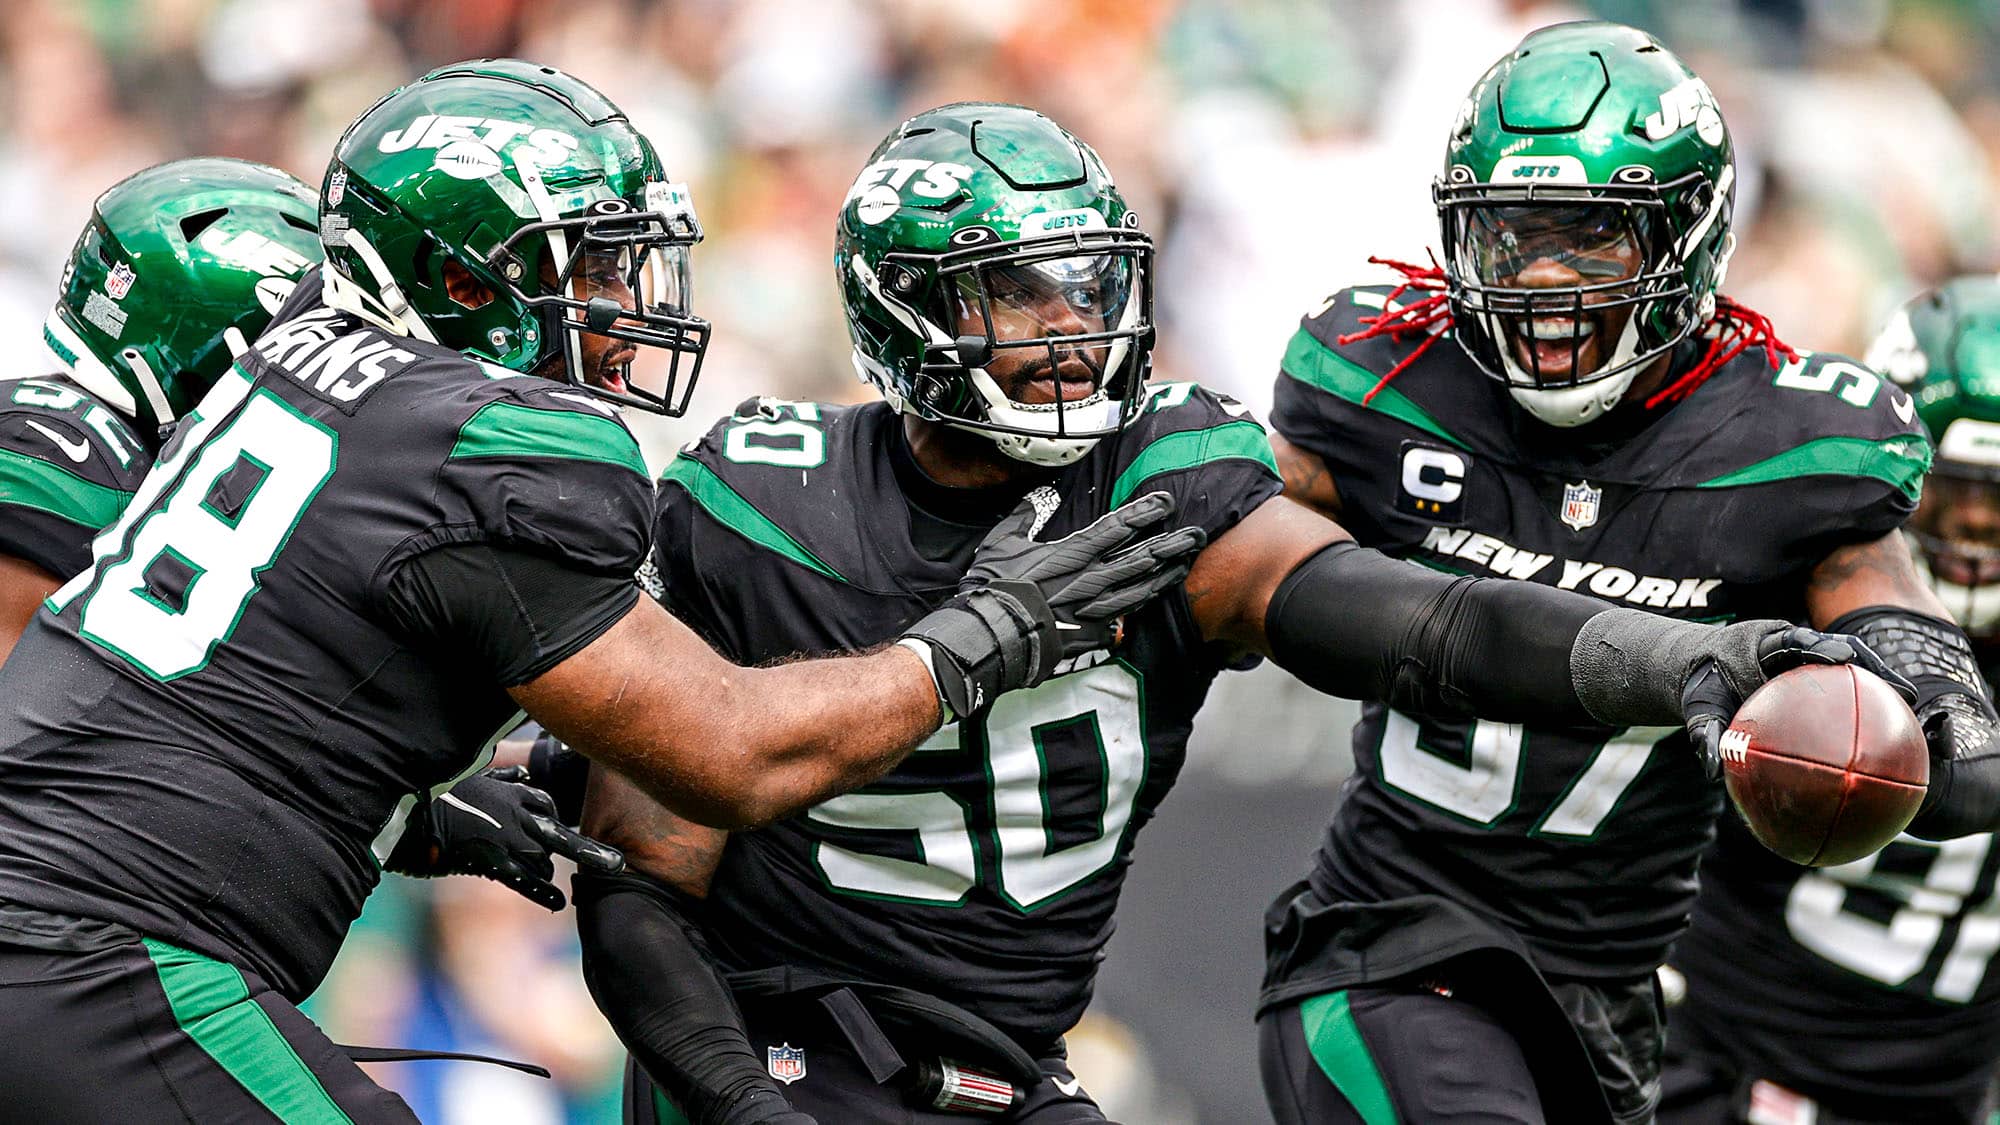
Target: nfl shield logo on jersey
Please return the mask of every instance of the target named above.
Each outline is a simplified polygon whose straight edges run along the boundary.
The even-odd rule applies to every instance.
[[[788,1085],[805,1077],[806,1071],[803,1049],[792,1047],[788,1043],[780,1045],[767,1047],[767,1064],[770,1075],[775,1079]]]
[[[106,278],[103,287],[106,294],[114,300],[120,300],[128,293],[135,279],[135,272],[129,264],[121,262],[113,267]]]
[[[1598,519],[1602,490],[1591,486],[1587,480],[1572,484],[1565,484],[1560,515],[1561,522],[1579,531],[1595,524]]]

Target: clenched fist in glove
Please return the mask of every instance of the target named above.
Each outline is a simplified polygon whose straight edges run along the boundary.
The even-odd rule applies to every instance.
[[[612,875],[623,869],[623,854],[560,824],[552,798],[526,782],[527,772],[519,766],[490,770],[466,778],[451,789],[412,810],[408,824],[384,867],[399,874],[421,877],[473,875],[496,880],[551,911],[561,909],[566,901],[553,882],[552,854],[569,857],[583,870]]]

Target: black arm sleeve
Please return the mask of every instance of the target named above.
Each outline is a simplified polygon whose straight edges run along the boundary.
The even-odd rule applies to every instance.
[[[389,583],[389,612],[414,641],[485,670],[504,688],[531,680],[585,647],[629,612],[640,592],[629,578],[578,571],[547,555],[484,543],[441,546],[404,562]]]
[[[1266,629],[1273,660],[1314,688],[1336,695],[1384,701],[1400,709],[1433,714],[1472,714],[1503,721],[1594,723],[1572,683],[1571,652],[1585,622],[1609,608],[1593,598],[1532,583],[1446,575],[1343,542],[1329,546],[1296,568],[1277,589],[1267,610]]]
[[[1583,624],[1608,607],[1592,598],[1531,583],[1441,574],[1342,541],[1326,548],[1295,569],[1278,588],[1267,611],[1266,627],[1273,660],[1311,686],[1335,695],[1384,701],[1398,708],[1433,714],[1473,714],[1502,721],[1593,722],[1571,681],[1570,655]]]
[[[701,901],[652,878],[629,872],[615,876],[578,875],[573,882],[581,939],[583,974],[593,998],[635,1060],[695,1125],[745,1125],[790,1113],[789,1104],[752,1050],[734,1001],[707,953],[698,926]]]

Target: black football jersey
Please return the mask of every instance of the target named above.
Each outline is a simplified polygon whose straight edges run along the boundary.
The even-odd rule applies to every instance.
[[[835,975],[921,989],[967,1008],[1036,1049],[1068,1030],[1086,1007],[1134,840],[1179,773],[1193,716],[1229,654],[1201,641],[1179,590],[1130,615],[1120,645],[1079,659],[1036,688],[1002,695],[981,719],[945,726],[884,779],[763,829],[733,835],[715,878],[708,915],[714,947],[731,970],[804,963]],[[852,408],[758,399],[746,403],[675,461],[660,480],[657,571],[664,603],[734,660],[751,663],[875,648],[952,594],[980,538],[1019,497],[942,489],[921,475],[903,442],[900,417],[881,402]],[[1164,489],[1177,498],[1176,524],[1203,527],[1213,540],[1281,489],[1264,429],[1241,408],[1189,383],[1154,385],[1137,421],[1046,480],[1044,540],[1072,533],[1133,496]]]
[[[1833,548],[1890,532],[1913,511],[1929,455],[1909,398],[1860,365],[1834,355],[1806,355],[1774,372],[1758,348],[1729,362],[1681,403],[1639,426],[1611,418],[1584,434],[1542,426],[1447,338],[1377,391],[1382,376],[1417,345],[1380,336],[1340,345],[1385,305],[1386,287],[1346,289],[1305,320],[1288,347],[1277,387],[1272,425],[1290,442],[1325,459],[1342,500],[1342,523],[1364,544],[1439,570],[1544,583],[1684,619],[1719,621],[1744,616],[1801,619],[1808,572]],[[1371,703],[1352,734],[1357,774],[1337,808],[1310,878],[1322,900],[1369,903],[1429,894],[1453,899],[1521,938],[1544,973],[1607,979],[1651,972],[1687,921],[1698,863],[1723,802],[1676,728],[1548,727],[1408,715]]]
[[[1758,1074],[1838,1106],[1860,1099],[1893,1099],[1907,1112],[1916,1099],[1957,1100],[1982,1088],[2000,1055],[2000,974],[1988,970],[2000,946],[2000,848],[1990,833],[1939,842],[1901,836],[1879,852],[1854,863],[1820,869],[1795,866],[1763,848],[1735,817],[1728,817],[1703,867],[1692,927],[1675,947],[1672,964],[1688,981],[1682,1017],[1691,1020]]]
[[[322,305],[311,274],[254,347],[178,427],[122,518],[95,543],[95,563],[50,598],[0,677],[0,901],[123,923],[152,936],[252,969],[294,1000],[312,991],[365,898],[417,792],[441,789],[482,764],[521,714],[494,677],[440,626],[392,607],[391,582],[412,557],[447,544],[482,543],[547,554],[581,573],[630,576],[643,561],[652,519],[652,489],[635,440],[610,407],[563,385],[487,367],[435,345],[393,336]]]
[[[152,462],[149,448],[114,410],[62,376],[0,380],[0,554],[23,559],[62,579],[89,566],[91,539],[120,515]]]

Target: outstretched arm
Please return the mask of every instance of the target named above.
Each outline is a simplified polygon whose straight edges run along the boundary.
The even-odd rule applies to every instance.
[[[732,665],[656,604],[638,600],[627,583],[605,607],[622,615],[572,655],[509,688],[514,699],[556,737],[624,774],[670,809],[696,822],[727,828],[766,823],[879,777],[946,718],[971,716],[1005,692],[1040,683],[1065,656],[1106,645],[1117,617],[1184,579],[1203,536],[1193,527],[1153,534],[1174,512],[1171,496],[1159,491],[1133,500],[1062,540],[1034,540],[1035,508],[1026,501],[983,540],[957,595],[908,627],[897,644],[873,653],[752,669]],[[426,592],[453,586],[448,575],[432,575]],[[529,585],[549,586],[547,575],[531,575]]]
[[[1189,602],[1204,636],[1263,653],[1312,686],[1336,695],[1379,700],[1413,711],[1473,714],[1501,720],[1626,725],[1688,724],[1698,743],[1719,736],[1722,720],[1770,674],[1808,660],[1873,660],[1872,655],[1779,621],[1746,622],[1724,628],[1669,619],[1533,583],[1442,574],[1357,547],[1345,532],[1284,496],[1266,502],[1202,552],[1188,579]]]
[[[640,598],[625,617],[582,651],[510,692],[527,712],[573,748],[627,775],[651,795],[694,820],[727,828],[761,824],[878,777],[939,725],[943,716],[930,672],[914,652],[895,646],[861,657],[801,662],[760,669],[732,665],[654,602]]]

